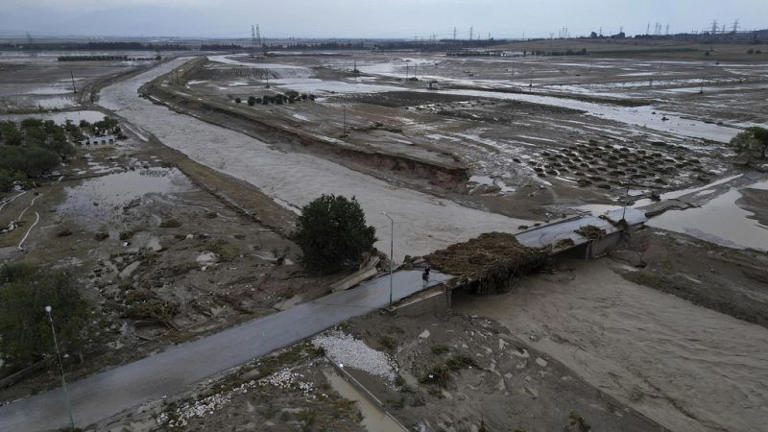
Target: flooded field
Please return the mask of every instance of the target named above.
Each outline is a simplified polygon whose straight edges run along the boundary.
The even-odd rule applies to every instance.
[[[186,61],[182,59],[164,65],[150,72],[104,89],[100,103],[157,136],[164,143],[183,152],[201,163],[254,184],[270,196],[294,208],[299,208],[324,193],[333,193],[356,197],[366,212],[367,220],[376,228],[379,235],[378,245],[383,248],[388,244],[389,220],[381,214],[386,211],[396,220],[395,255],[399,261],[406,255],[418,255],[427,253],[461,239],[467,239],[487,231],[516,232],[520,225],[531,224],[528,220],[511,218],[461,206],[447,199],[441,199],[411,190],[394,187],[382,181],[351,170],[327,160],[301,153],[286,153],[275,150],[263,142],[233,131],[208,124],[138,98],[135,92],[142,83],[176,67]]]
[[[622,268],[606,259],[588,263],[571,263],[552,275],[535,276],[517,285],[515,292],[491,297],[464,297],[453,301],[457,311],[497,319],[521,339],[563,363],[588,382],[668,428],[677,431],[753,431],[762,428],[768,396],[764,377],[768,377],[768,330],[693,304],[674,296],[626,281],[611,268]]]
[[[738,188],[734,188],[712,199],[699,207],[685,210],[671,210],[650,220],[649,225],[673,231],[682,232],[707,241],[724,246],[738,248],[750,248],[762,251],[768,251],[768,225],[756,220],[754,212],[741,208],[738,203],[743,196],[742,189],[752,189],[762,191],[768,191],[768,181],[763,181]],[[704,190],[697,193],[708,192]]]
[[[83,181],[80,185],[66,190],[67,198],[58,208],[56,212],[76,220],[86,228],[97,231],[107,222],[113,214],[118,213],[125,207],[137,204],[136,200],[150,194],[170,195],[191,190],[192,187],[188,179],[175,169],[140,169],[120,173],[110,174]]]
[[[669,92],[675,88],[714,87],[701,98],[728,94],[734,82],[746,81],[741,92],[757,100],[762,97],[763,68],[755,65],[734,65],[724,68],[699,61],[670,64],[662,61],[600,60],[579,59],[569,63],[545,58],[456,58],[426,54],[407,56],[353,52],[324,57],[283,55],[265,60],[241,55],[216,55],[192,74],[177,94],[195,101],[209,100],[234,105],[239,97],[243,102],[237,109],[269,124],[286,125],[342,147],[380,152],[432,164],[456,164],[467,168],[470,177],[465,186],[450,185],[450,192],[461,192],[472,205],[523,219],[548,218],[547,214],[579,201],[613,203],[624,201],[622,190],[630,183],[633,190],[641,191],[635,200],[704,184],[730,174],[730,168],[719,155],[732,155],[726,144],[755,117],[710,116],[710,111],[679,110],[686,93]],[[261,99],[289,91],[317,95],[315,103],[262,104]],[[537,208],[518,204],[536,196]],[[659,73],[652,88],[645,87],[650,75]],[[244,102],[253,96],[259,102],[249,108]],[[391,172],[396,177],[410,174],[404,170]]]

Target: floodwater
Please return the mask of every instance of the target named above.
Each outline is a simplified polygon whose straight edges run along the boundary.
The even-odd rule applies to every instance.
[[[392,91],[399,91],[403,88],[394,86],[371,84],[363,82],[349,81],[340,81],[324,80],[313,78],[282,78],[269,81],[276,86],[304,93],[323,94],[329,94],[340,93],[344,94],[355,93],[378,93]]]
[[[147,194],[158,193],[165,194],[190,190],[192,186],[186,177],[176,169],[144,169],[112,174],[85,180],[80,184],[66,190],[67,198],[57,209],[60,214],[76,216],[74,219],[95,230],[99,229],[102,224],[109,222],[115,210],[121,208],[130,202]]]
[[[742,196],[739,188],[732,188],[725,193],[716,197],[700,207],[681,210],[671,210],[649,220],[648,225],[654,227],[680,232],[720,245],[739,249],[750,248],[763,251],[768,251],[768,226],[764,225],[753,219],[753,213],[739,207],[736,203]],[[743,187],[745,188],[768,190],[768,180]]]
[[[485,316],[500,321],[518,337],[561,362],[584,380],[673,431],[748,432],[765,430],[765,420],[768,416],[768,329],[704,308],[672,295],[628,281],[611,269],[612,261],[604,259],[590,262],[575,261],[567,264],[572,270],[526,278],[510,293],[493,296],[455,296],[453,305],[456,312]]]
[[[143,83],[171,70],[188,60],[183,58],[160,65],[150,71],[102,89],[99,104],[114,110],[128,121],[157,136],[164,144],[181,151],[197,162],[250,183],[289,209],[300,208],[321,195],[330,193],[356,198],[366,213],[367,222],[376,228],[378,240],[375,246],[382,250],[390,250],[390,221],[381,213],[386,212],[395,220],[394,235],[395,259],[400,262],[406,255],[419,256],[490,231],[517,232],[520,225],[533,225],[533,221],[512,218],[462,206],[452,201],[405,188],[401,188],[322,158],[304,153],[283,152],[273,146],[243,134],[204,122],[190,116],[179,114],[138,97],[137,90]]]
[[[739,133],[739,129],[707,123],[695,120],[685,119],[673,113],[661,111],[652,106],[626,107],[588,102],[572,99],[521,93],[506,93],[477,90],[441,90],[437,93],[520,101],[583,111],[590,115],[610,120],[683,136],[706,139],[726,143]]]
[[[331,386],[331,387],[340,394],[344,398],[355,402],[362,416],[361,423],[367,432],[405,432],[408,430],[403,428],[378,407],[372,403],[351,384],[344,379],[335,370],[327,368],[322,371]]]

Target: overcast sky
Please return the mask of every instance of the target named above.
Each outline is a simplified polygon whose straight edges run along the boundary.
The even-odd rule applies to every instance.
[[[250,24],[259,24],[263,35],[267,37],[376,37],[399,38],[428,37],[434,33],[439,37],[451,37],[455,26],[458,30],[458,37],[468,37],[470,27],[474,27],[475,36],[487,37],[489,32],[496,38],[557,36],[563,27],[567,27],[571,35],[584,35],[602,28],[605,34],[618,32],[621,27],[629,34],[645,33],[647,24],[661,23],[665,30],[668,23],[671,33],[709,28],[715,19],[731,28],[735,20],[739,20],[741,29],[768,28],[768,0],[432,0],[98,0],[0,0],[0,34],[23,34],[29,32],[34,35],[229,37],[250,37]]]

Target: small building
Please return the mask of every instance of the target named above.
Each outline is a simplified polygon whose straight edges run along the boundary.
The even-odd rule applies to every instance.
[[[117,140],[114,135],[105,135],[103,136],[88,136],[81,140],[79,144],[86,146],[109,145],[114,144]]]

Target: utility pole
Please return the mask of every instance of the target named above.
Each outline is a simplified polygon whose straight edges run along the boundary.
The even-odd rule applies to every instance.
[[[456,41],[457,35],[457,29],[454,25],[453,32],[453,41]]]
[[[469,36],[469,40],[472,41],[473,39],[473,34],[474,30],[473,27],[470,27]]]
[[[346,105],[343,105],[343,135],[347,135],[347,114]]]
[[[77,94],[77,91],[73,74],[72,70],[70,73],[71,74],[71,78],[73,91],[74,94]]]
[[[647,23],[646,36],[648,36],[650,32],[650,22]]]
[[[45,306],[45,312],[47,313],[52,333],[55,349],[60,370],[63,391],[65,395],[66,405],[69,417],[70,427],[71,431],[75,432],[75,425],[73,417],[69,395],[66,383],[63,365],[59,349],[54,323],[52,317],[52,306]]]
[[[256,37],[255,28],[253,24],[251,26],[251,58],[255,57],[256,47]]]
[[[390,254],[390,264],[389,268],[390,278],[389,306],[391,307],[393,302],[393,268],[394,258],[393,254],[394,246],[393,247],[394,241],[394,220],[385,212],[381,213],[390,220],[391,224],[391,231]]]

